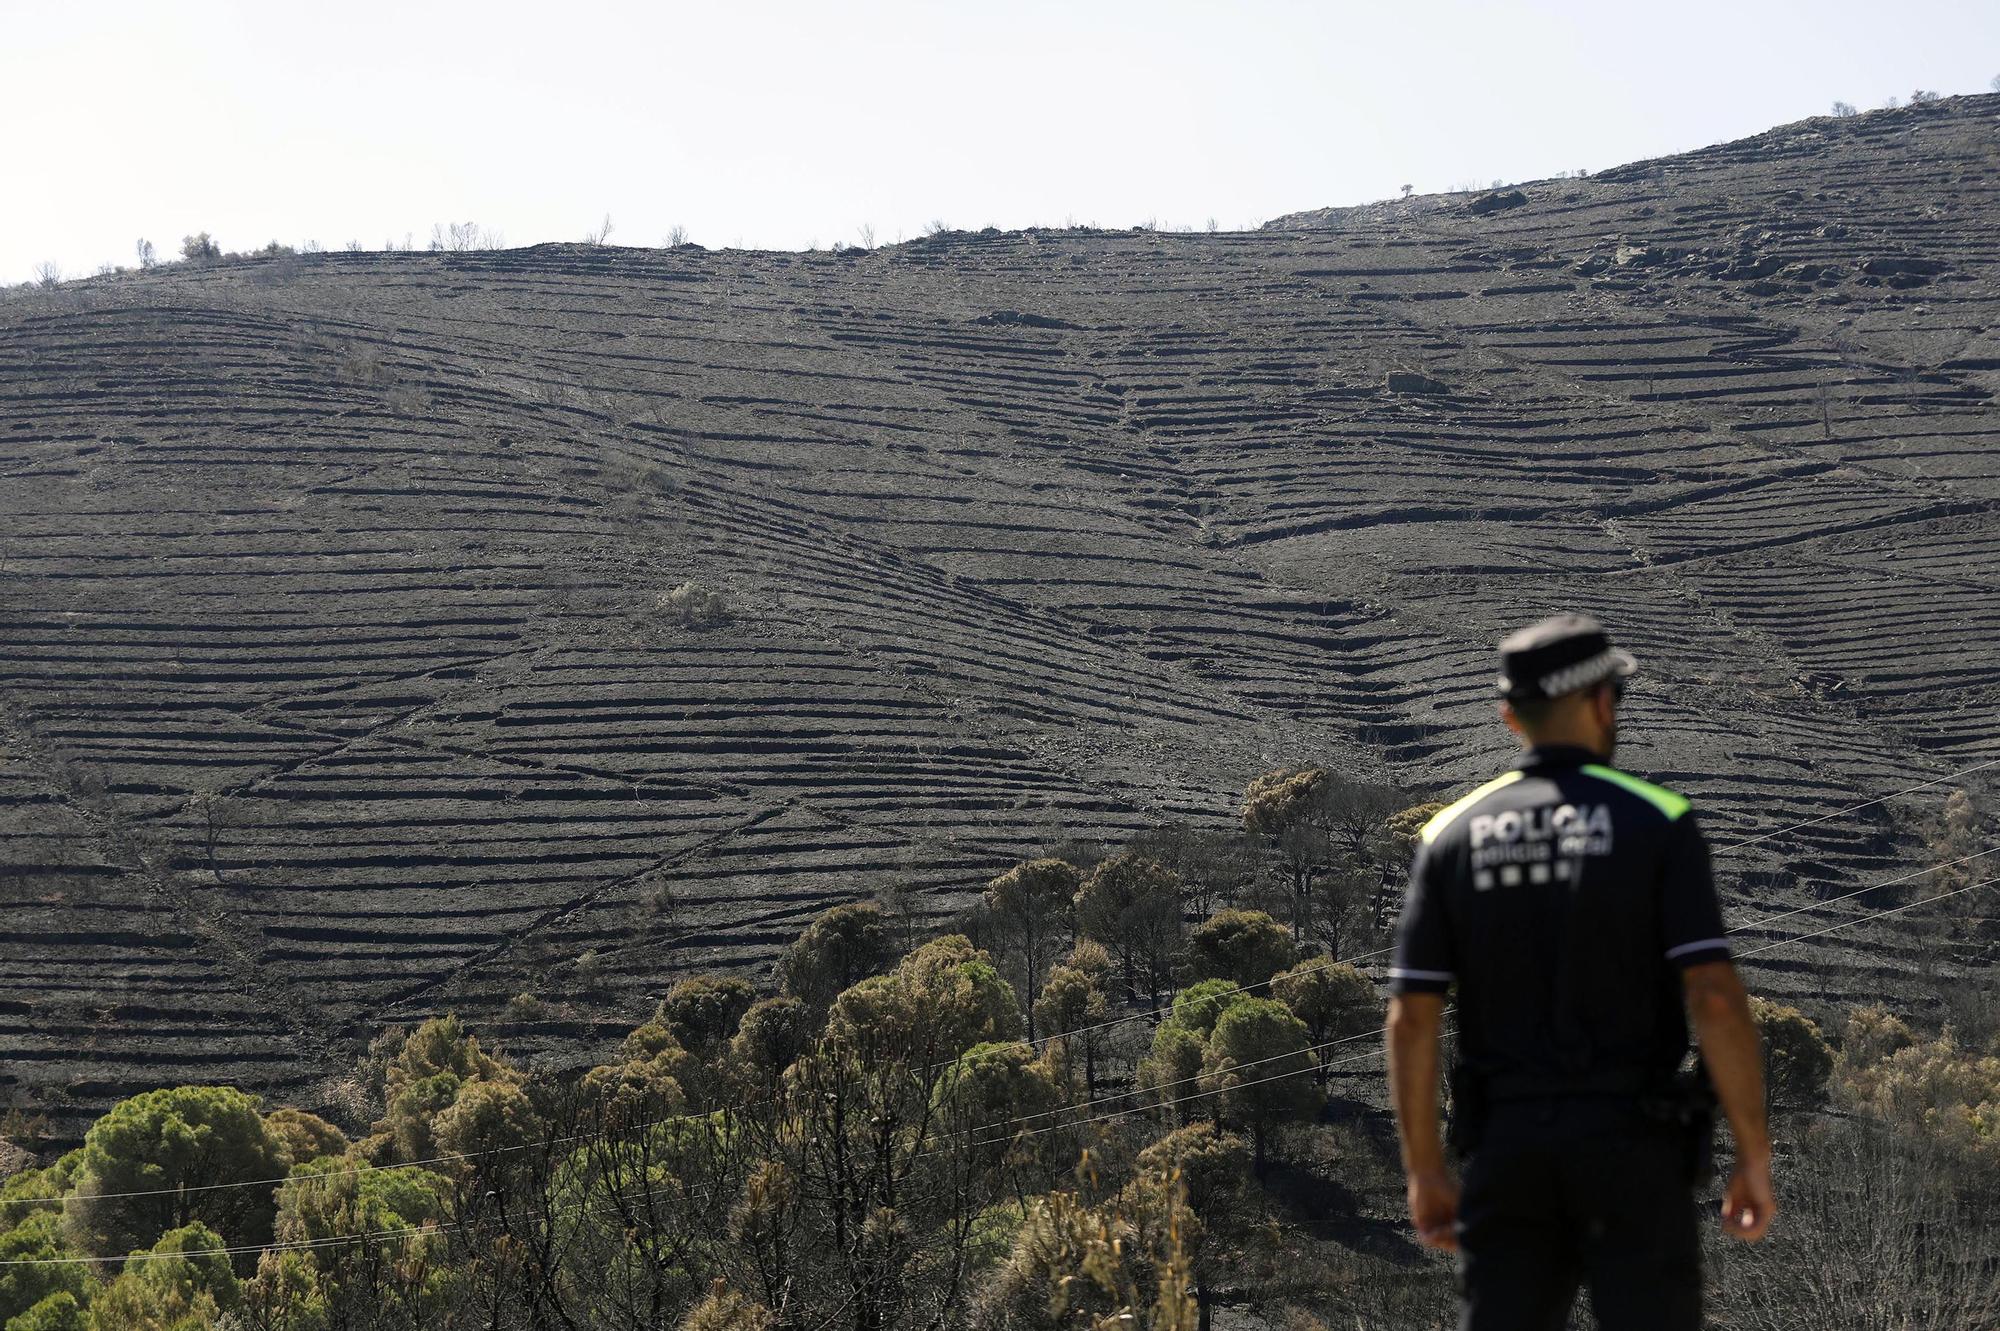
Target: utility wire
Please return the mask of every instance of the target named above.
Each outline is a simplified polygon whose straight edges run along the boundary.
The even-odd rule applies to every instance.
[[[1724,851],[1738,849],[1822,823],[1952,781],[1972,773],[2000,766],[2000,758],[1995,758],[1878,798],[1873,799],[1781,829],[1733,842],[1719,848]]]
[[[1093,1100],[1084,1106],[1070,1105],[981,1126],[972,1130],[978,1132],[997,1127],[1002,1128],[1075,1111],[1080,1108],[1094,1109],[1101,1105],[1141,1095],[1154,1094],[1172,1087],[1184,1086],[1215,1074],[1201,1072],[1167,1082],[1141,1087]],[[1339,1037],[1307,1047],[1236,1064],[1233,1070],[1252,1068],[1284,1060],[1317,1053],[1356,1041],[1381,1036],[1387,1031],[1385,1027]],[[1323,1072],[1374,1056],[1377,1050],[1356,1058],[1327,1063],[1316,1063],[1313,1068],[1281,1074],[1288,1077]],[[984,1144],[1011,1139],[1001,1135],[978,1140],[971,1144]],[[1197,1096],[1174,1096],[1175,1102],[1201,1098]],[[1037,1133],[1023,1133],[1018,1136],[1033,1136]],[[1152,1108],[1156,1106],[1147,1105],[1140,1108]],[[1079,1126],[1073,1124],[1055,1126]]]
[[[1957,896],[1976,889],[2000,883],[1999,875],[1920,900],[1858,916],[1814,931],[1778,940],[1741,954],[1745,958],[1856,925],[1866,923]],[[1068,1128],[1075,1128],[1148,1111],[1158,1106],[1143,1104],[1069,1123],[1060,1123],[1018,1134],[1012,1140],[1025,1139]],[[1307,1075],[1307,1070],[1294,1070],[1230,1086],[1220,1087],[1174,1098],[1176,1103],[1183,1103],[1292,1077]],[[1295,1056],[1300,1052],[1309,1053],[1353,1040],[1386,1034],[1387,1026],[1358,1035],[1238,1066],[1247,1068]],[[1322,1071],[1366,1061],[1381,1055],[1385,1050],[1378,1048],[1356,1056],[1319,1066]],[[1073,1106],[1069,1108],[1095,1108],[1098,1101],[1086,1106]],[[1171,1085],[1183,1084],[1192,1078],[1183,1078]],[[1024,1116],[1020,1121],[1046,1115]],[[992,1138],[987,1141],[1011,1140],[1006,1138]]]
[[[1018,1134],[1013,1140],[1027,1139],[1070,1128],[1077,1128],[1151,1111],[1159,1106],[1138,1105],[1084,1119],[1073,1123],[1056,1124]],[[1309,1075],[1312,1070],[1294,1070],[1176,1098],[1176,1103],[1185,1103],[1290,1078]],[[1378,1057],[1384,1052],[1380,1048],[1321,1066],[1326,1070],[1348,1066]],[[1378,1030],[1366,1034],[1379,1036],[1384,1031]],[[1241,1067],[1251,1067],[1257,1064],[1242,1064]],[[1281,1057],[1296,1056],[1290,1053]]]
[[[1782,946],[1817,937],[1857,924],[1870,922],[1923,906],[1948,899],[1976,889],[2000,883],[1999,875],[1913,902],[1873,912],[1868,915],[1834,924],[1821,929],[1779,940],[1740,954],[1745,958],[1758,955]]]
[[[350,1242],[400,1237],[465,1228],[467,1221],[452,1225],[438,1225],[340,1235],[268,1245],[247,1245],[174,1253],[136,1253],[126,1257],[77,1257],[0,1260],[0,1267],[79,1265],[186,1257],[308,1250]],[[1873,912],[1820,929],[1776,941],[1741,954],[1746,957],[1900,913],[2000,883],[1999,875],[1910,903]],[[1178,1104],[1287,1079],[1349,1066],[1375,1058],[1384,1051],[1377,1049],[1310,1069],[1293,1070],[1175,1098]],[[1143,1104],[1095,1115],[1075,1122],[1054,1124],[1002,1138],[971,1139],[969,1145],[989,1144],[1003,1140],[1017,1141],[1148,1112],[1158,1106]],[[1315,1053],[1357,1039],[1386,1033],[1386,1027],[1239,1065],[1239,1070]],[[629,1202],[674,1189],[662,1188],[620,1199]],[[1043,1115],[1030,1115],[993,1126],[1029,1121]],[[1196,1079],[1191,1077],[1165,1084],[1177,1086]],[[591,1208],[599,1212],[618,1209],[608,1206]],[[543,1218],[562,1213],[551,1210]],[[924,1154],[942,1154],[942,1148]],[[1095,1102],[1081,1108],[1097,1108]]]
[[[1750,839],[1733,842],[1719,848],[1717,854],[1792,833],[1828,820],[1906,796],[2000,764],[2000,758],[1974,765],[1848,808],[1839,812],[1799,822]],[[1122,1015],[1060,1035],[1042,1036],[1028,1042],[1034,1047],[1055,1039],[1087,1034],[1135,1021],[1163,1015],[1171,1011],[1170,1007],[1154,1007],[1141,1012]],[[1302,976],[1343,964],[1355,965],[1387,955],[1395,950],[1392,946],[1347,958],[1330,958],[1294,969],[1287,974]],[[1277,977],[1219,992],[1217,998],[1269,987]],[[1745,928],[1755,928],[1800,911],[1796,910],[1755,922]],[[1858,893],[1850,893],[1798,909],[1805,910],[1827,905]]]
[[[381,1165],[360,1165],[297,1177],[319,1179],[399,1171],[573,1143],[595,1137],[586,1133],[461,1153],[444,1153],[420,1160]],[[1996,758],[1839,811],[1719,848],[1731,850],[1783,835],[1959,778],[2000,764]],[[168,1189],[135,1190],[90,1194],[88,1200],[134,1199],[200,1193],[246,1187],[276,1187],[292,1180],[290,1176],[192,1185]],[[1996,847],[1750,923],[1744,929],[1756,929],[1784,918],[2000,851]],[[1038,1037],[1026,1043],[1033,1047],[1171,1013],[1170,1005],[1131,1013],[1070,1031]],[[635,1125],[635,1129],[706,1119],[717,1113],[741,1112],[774,1104],[774,1098],[674,1115]],[[1287,972],[1292,975],[1310,974],[1342,964],[1355,965],[1393,952],[1393,946],[1346,959],[1331,958]],[[1213,1001],[1270,987],[1277,977],[1216,992]],[[63,1205],[66,1198],[25,1198],[9,1201],[7,1205]],[[1343,1040],[1364,1038],[1375,1031],[1347,1037]]]
[[[357,1242],[444,1234],[467,1229],[473,1222],[470,1218],[457,1221],[321,1236],[309,1239],[280,1241],[264,1245],[240,1245],[166,1252],[142,1251],[122,1256],[91,1256],[37,1259],[31,1258],[0,1260],[0,1268],[23,1266],[94,1265],[193,1257],[232,1256],[279,1252],[310,1251]],[[578,1203],[531,1214],[533,1218],[547,1220],[566,1213],[597,1214],[620,1211],[616,1204],[592,1206]],[[679,1191],[678,1187],[658,1187],[636,1194],[613,1194],[621,1202],[639,1201],[671,1191]]]

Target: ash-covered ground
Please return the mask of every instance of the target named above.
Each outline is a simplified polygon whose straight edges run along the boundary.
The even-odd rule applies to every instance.
[[[1167,820],[1225,825],[1248,778],[1281,763],[1330,762],[1438,796],[1495,768],[1511,749],[1491,714],[1492,641],[1553,607],[1595,611],[1645,663],[1620,760],[1697,800],[1738,922],[1908,871],[1918,829],[1952,785],[1991,790],[1998,768],[1735,851],[1729,844],[2000,756],[2000,415],[2000,96],[1825,120],[1581,179],[1289,216],[1247,235],[1063,230],[944,235],[871,251],[800,254],[543,246],[510,252],[334,253],[163,267],[0,300],[0,1090],[74,1121],[141,1087],[216,1079],[300,1101],[380,1026],[452,1007],[517,1050],[596,1051],[688,972],[761,966],[826,905],[900,886],[941,918],[1008,861],[1067,839],[1112,841]],[[1754,983],[1781,996],[1877,995],[1995,957],[1993,922],[1968,918],[1942,956],[1887,919],[1755,962]],[[1859,913],[1851,900],[1797,915],[1771,938]]]

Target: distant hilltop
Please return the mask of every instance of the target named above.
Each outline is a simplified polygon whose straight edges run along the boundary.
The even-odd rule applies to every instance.
[[[1302,210],[1266,221],[1262,230],[1336,229],[1402,225],[1443,215],[1477,216],[1522,207],[1594,205],[1633,201],[1635,195],[1617,188],[1643,185],[1717,190],[1723,182],[1716,172],[1735,177],[1734,187],[1778,193],[1811,178],[1817,165],[1838,169],[1839,160],[1850,155],[1868,158],[1889,150],[1938,151],[1950,160],[1969,150],[1976,156],[1981,135],[1990,154],[2000,109],[2000,94],[1949,97],[1898,107],[1808,118],[1723,144],[1592,172],[1581,170],[1546,179],[1516,183],[1492,182],[1491,188],[1414,195],[1356,205]]]

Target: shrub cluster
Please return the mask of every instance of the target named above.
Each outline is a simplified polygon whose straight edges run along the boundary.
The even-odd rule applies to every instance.
[[[687,627],[706,628],[727,622],[730,617],[728,602],[722,593],[701,583],[688,580],[656,597],[656,607],[674,622]]]

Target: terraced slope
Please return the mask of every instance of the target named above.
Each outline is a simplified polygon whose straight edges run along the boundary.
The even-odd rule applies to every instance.
[[[2000,460],[1992,393],[2000,386],[2000,97],[1804,125],[1579,181],[1537,182],[1496,212],[1451,197],[1292,217],[1254,234],[983,232],[837,256],[541,247],[489,254],[322,254],[124,275],[0,306],[0,1083],[69,1088],[81,1112],[145,1084],[224,1077],[306,1097],[342,1051],[386,1022],[453,1004],[523,1048],[585,1052],[690,967],[763,964],[808,914],[891,885],[942,914],[1007,859],[1069,836],[1113,839],[1162,820],[1222,821],[1249,775],[1284,761],[1331,757],[1430,790],[1463,784],[1506,758],[1487,694],[1493,638],[1556,605],[1595,610],[1648,662],[1623,762],[1689,790],[1722,845],[2000,756]],[[1721,855],[1737,919],[1812,903],[1910,863],[1905,821],[1938,803],[1932,792]],[[1976,926],[1942,959],[1917,949],[1899,918],[1773,955],[1766,984],[1803,993],[1868,992],[1992,957]],[[727,623],[683,624],[658,598],[690,579],[727,596]],[[1852,902],[1818,907],[1765,935],[1851,916]],[[502,1006],[534,988],[557,1016]]]

